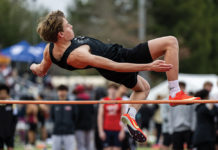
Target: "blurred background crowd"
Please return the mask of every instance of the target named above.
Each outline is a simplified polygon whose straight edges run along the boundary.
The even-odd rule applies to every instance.
[[[116,118],[110,118],[111,122],[107,120],[105,114],[110,112],[119,118],[122,113],[127,110],[127,104],[123,105],[115,104],[109,106],[93,105],[43,105],[29,104],[26,105],[0,105],[0,116],[1,120],[6,122],[0,124],[0,137],[9,133],[10,137],[14,139],[15,147],[20,147],[20,149],[52,149],[57,150],[62,148],[68,150],[72,149],[85,150],[99,150],[108,148],[107,137],[113,141],[111,147],[116,150],[123,149],[156,149],[171,150],[175,145],[184,149],[191,149],[196,148],[204,150],[209,149],[215,149],[218,143],[218,107],[214,104],[196,104],[171,107],[167,104],[154,105],[150,104],[143,105],[137,114],[136,120],[145,133],[148,135],[148,142],[145,144],[138,144],[131,138],[125,128],[120,125],[120,120],[116,121]],[[63,85],[53,86],[48,77],[40,81],[31,77],[32,75],[27,73],[22,79],[12,68],[11,75],[6,75],[6,71],[1,71],[0,99],[34,100],[82,100],[86,101],[93,100],[108,100],[112,99],[117,100],[129,100],[131,91],[123,86],[108,82],[102,86],[83,84],[75,84],[71,86]],[[199,90],[195,92],[186,90],[186,82],[181,81],[180,86],[182,90],[191,94],[202,98],[202,100],[214,99],[218,99],[218,91],[211,93],[212,90],[218,86],[210,81],[206,81]],[[168,99],[166,95],[157,94],[155,99]],[[108,130],[119,132],[116,136],[108,134]],[[5,144],[13,147],[12,140],[7,143],[7,137]],[[7,110],[11,110],[11,116],[6,115]],[[2,109],[5,108],[5,113]],[[8,109],[9,106],[13,108]]]

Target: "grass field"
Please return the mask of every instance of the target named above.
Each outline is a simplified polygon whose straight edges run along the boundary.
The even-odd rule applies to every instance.
[[[136,150],[156,150],[158,149],[145,148],[139,148]],[[24,147],[22,146],[20,147],[15,147],[14,150],[24,150]],[[35,148],[34,150],[41,150],[43,149],[39,149]],[[51,150],[51,148],[49,149],[45,149],[47,150]]]
[[[25,146],[17,146],[13,149],[16,150],[25,150],[24,147]],[[158,149],[146,148],[137,148],[137,150],[156,150]],[[40,149],[35,148],[35,149],[32,150],[42,150],[44,149]],[[47,148],[49,149],[45,149],[48,150],[53,150],[51,148]]]
[[[153,150],[155,149],[147,148],[139,148],[136,150]],[[24,150],[24,147],[18,147],[13,150]],[[36,150],[43,150],[41,149],[33,149]],[[53,150],[51,149],[46,149],[49,150]]]
[[[40,141],[38,141],[36,142],[37,148],[29,148],[29,149],[25,147],[25,145],[20,143],[17,136],[16,135],[15,141],[15,145],[14,150],[52,150],[51,145],[52,144],[47,145],[47,148],[45,149],[41,147],[44,147]],[[144,145],[138,145],[138,146],[137,150],[160,150],[156,148],[154,148],[145,147],[145,145]],[[153,144],[148,144],[151,145]]]

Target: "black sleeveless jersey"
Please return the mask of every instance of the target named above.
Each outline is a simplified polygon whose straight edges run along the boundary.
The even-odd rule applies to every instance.
[[[93,38],[80,36],[75,38],[71,40],[71,45],[67,48],[59,62],[54,57],[52,52],[54,47],[54,43],[50,43],[49,51],[50,55],[51,61],[62,68],[72,71],[78,69],[71,66],[67,64],[67,59],[70,53],[76,49],[77,48],[83,45],[89,45],[91,54],[104,57],[117,62],[121,62],[140,63],[145,62],[145,54],[144,56],[145,51],[145,47],[140,45],[134,49],[131,49],[133,50],[123,48],[121,45],[115,44],[106,44],[98,40]],[[99,68],[91,67],[93,66],[88,66],[84,69],[90,68],[94,68],[105,78],[114,82],[122,84],[129,88],[131,88],[135,86],[137,82],[137,76],[138,72],[117,72],[109,70]]]
[[[58,61],[54,58],[53,53],[54,44],[52,43],[50,43],[49,51],[51,60],[53,63],[63,68],[71,71],[76,70],[79,68],[75,68],[70,65],[67,64],[67,59],[71,52],[75,50],[77,48],[83,45],[89,45],[90,47],[90,52],[95,55],[101,56],[112,60],[117,61],[119,60],[119,49],[123,47],[117,44],[106,44],[96,39],[88,37],[80,36],[78,37],[77,37],[72,40],[71,41],[71,45],[67,48],[62,57],[60,60],[61,61]],[[92,68],[94,68],[90,66],[85,67],[87,68],[83,68],[83,69]]]

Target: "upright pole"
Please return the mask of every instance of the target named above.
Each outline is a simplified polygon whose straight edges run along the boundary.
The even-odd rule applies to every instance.
[[[138,35],[140,42],[144,42],[146,39],[146,6],[145,8],[146,4],[146,0],[138,0],[138,10],[139,26]]]
[[[146,40],[146,0],[138,0],[138,19],[139,23],[138,36],[140,42],[145,42]],[[150,81],[148,72],[143,71],[139,73],[141,74],[140,75],[147,80]]]
[[[34,11],[33,15],[34,14],[33,18],[33,22],[31,23],[33,23],[32,34],[32,43],[35,44],[36,44],[37,37],[36,34],[36,20],[37,18],[36,13],[36,9],[34,9],[36,7],[36,0],[33,0],[33,6],[32,7],[33,9],[32,10]]]

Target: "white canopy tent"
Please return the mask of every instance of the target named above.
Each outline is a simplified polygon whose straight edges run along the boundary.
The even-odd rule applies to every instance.
[[[107,81],[106,80],[106,79],[101,76],[68,76],[70,77],[64,76],[56,76],[52,77],[52,84],[56,86],[61,85],[59,84],[64,84],[70,86],[77,84],[86,84],[90,85],[99,86],[105,85]]]
[[[203,74],[199,75],[195,74],[179,74],[179,81],[182,81],[186,83],[186,92],[191,92],[189,91],[195,92],[202,89],[203,88],[203,84],[207,81],[209,81],[213,83],[213,88],[211,92],[211,95],[218,93],[218,76],[213,74]],[[163,82],[151,89],[150,93],[148,97],[149,100],[155,100],[158,95],[165,96],[163,97],[168,97],[168,92],[169,94],[168,87],[168,83],[169,82],[165,81]]]

